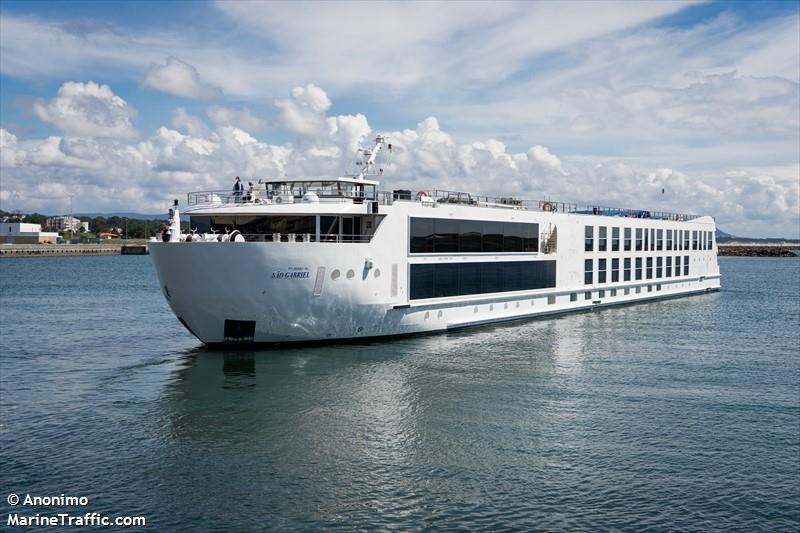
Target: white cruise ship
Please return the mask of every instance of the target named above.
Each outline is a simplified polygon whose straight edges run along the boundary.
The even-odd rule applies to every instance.
[[[250,191],[189,192],[186,212],[190,217],[191,233],[181,233],[177,199],[164,238],[148,243],[162,290],[177,319],[194,335],[208,345],[327,341],[424,333],[712,291],[721,288],[713,217],[602,207],[577,208],[574,204],[547,201],[531,202],[437,190],[384,192],[369,177],[383,174],[376,167],[376,157],[382,148],[392,149],[383,136],[377,136],[373,149],[365,150],[358,174],[340,178],[261,181]]]

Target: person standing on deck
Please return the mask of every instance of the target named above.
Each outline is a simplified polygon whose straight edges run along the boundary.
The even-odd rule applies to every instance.
[[[243,185],[238,176],[235,178],[235,182],[233,187],[234,203],[241,203],[241,198],[243,190]]]

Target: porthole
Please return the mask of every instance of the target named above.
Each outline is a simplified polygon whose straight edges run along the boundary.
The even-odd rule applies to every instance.
[[[353,269],[349,269],[346,274],[347,279],[353,279],[355,273]]]
[[[334,269],[331,273],[331,279],[333,280],[337,280],[340,276],[341,274],[339,270],[338,269]]]
[[[478,313],[478,306],[475,306],[473,311],[474,313]]]
[[[380,269],[375,269],[374,273],[374,277],[377,278],[379,278],[381,274],[381,273]]]
[[[494,308],[493,304],[489,306],[489,310],[492,311],[494,310]]]
[[[516,308],[519,308],[520,306],[520,302],[516,302]]]
[[[429,319],[430,315],[431,314],[427,311],[426,310],[424,317],[425,320]]]
[[[442,318],[443,314],[443,313],[440,309],[437,314],[437,318]]]
[[[508,305],[506,302],[504,305],[504,310],[507,310],[508,309]]]

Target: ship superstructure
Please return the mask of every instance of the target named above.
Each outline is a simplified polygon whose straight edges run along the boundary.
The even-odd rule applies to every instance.
[[[179,320],[198,338],[209,345],[322,341],[424,333],[653,299],[701,293],[721,288],[713,217],[593,206],[581,210],[574,204],[549,201],[526,202],[507,197],[495,198],[450,191],[378,190],[376,158],[381,148],[392,149],[384,136],[377,136],[374,147],[364,150],[357,174],[334,178],[268,180],[244,191],[189,192],[187,209],[192,232],[181,234],[177,201],[171,212],[171,226],[165,242],[148,243],[164,295]]]

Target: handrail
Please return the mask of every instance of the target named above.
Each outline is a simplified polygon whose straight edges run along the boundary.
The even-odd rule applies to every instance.
[[[409,190],[371,191],[369,185],[363,190],[340,191],[331,189],[311,189],[305,192],[312,192],[317,196],[312,202],[329,203],[355,203],[359,204],[376,201],[381,205],[391,205],[396,201],[408,201],[419,202],[431,206],[442,204],[465,205],[489,208],[528,210],[557,213],[567,213],[680,221],[689,221],[697,219],[700,215],[613,207],[587,206],[585,210],[578,210],[576,204],[549,200],[522,200],[510,197],[495,197],[474,195],[466,192],[432,189],[416,191]],[[245,191],[237,193],[230,190],[218,191],[195,191],[187,194],[187,202],[189,206],[242,205],[255,205],[297,203],[304,203],[304,195],[292,194],[276,194],[263,188],[256,188],[252,193]]]

